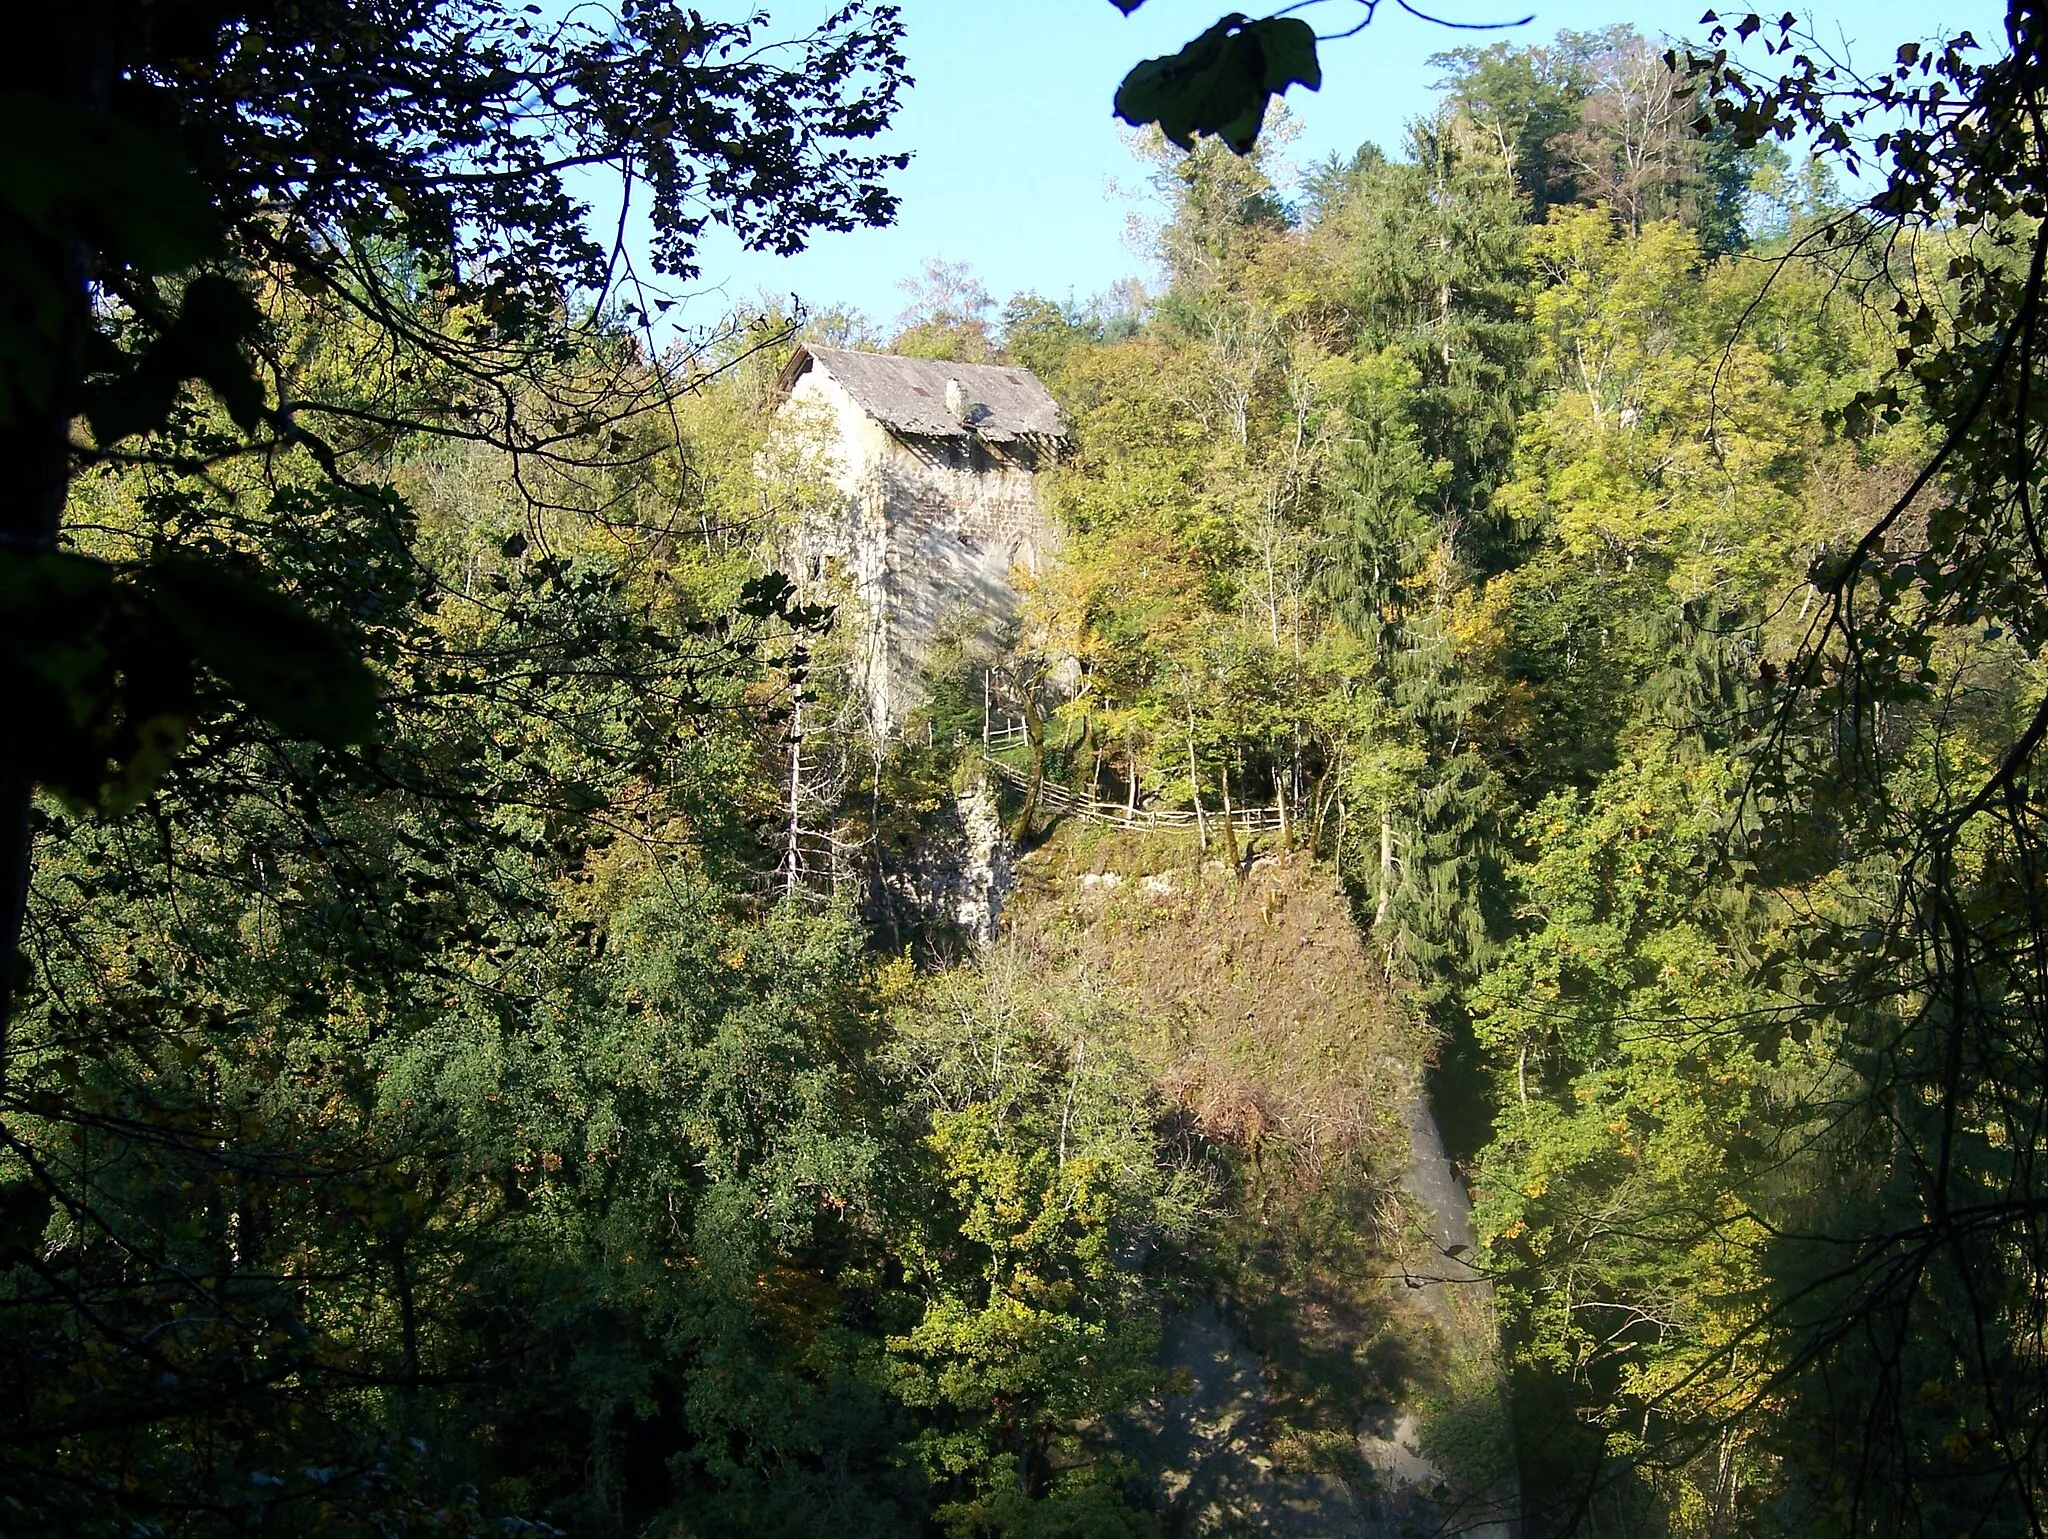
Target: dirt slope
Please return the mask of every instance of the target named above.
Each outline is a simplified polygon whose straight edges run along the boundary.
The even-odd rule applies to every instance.
[[[1315,1539],[1461,1533],[1504,1539],[1511,1478],[1486,1284],[1459,1259],[1471,1242],[1468,1203],[1443,1151],[1422,1087],[1430,1034],[1398,999],[1329,872],[1301,858],[1254,858],[1239,878],[1190,838],[1068,825],[1019,862],[1001,941],[1036,972],[1071,987],[1118,990],[1137,1024],[1133,1045],[1196,1128],[1229,1151],[1232,1185],[1203,1299],[1167,1326],[1161,1355],[1183,1388],[1158,1398],[1118,1434],[1169,1497],[1169,1534],[1269,1534]]]

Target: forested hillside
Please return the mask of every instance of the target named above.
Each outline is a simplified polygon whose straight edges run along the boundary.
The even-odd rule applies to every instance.
[[[1171,282],[1140,324],[1082,320],[1027,301],[1009,311],[1005,338],[1076,410],[1081,441],[1057,494],[1074,539],[1041,598],[1087,671],[1072,719],[1076,776],[1136,777],[1141,794],[1289,807],[1290,839],[1342,873],[1371,944],[1440,1036],[1439,1111],[1463,1143],[1510,1332],[1521,1455],[1533,1524],[1660,1532],[1803,1531],[1836,1501],[1826,1449],[1863,1392],[1837,1383],[1833,1407],[1726,1420],[1763,1399],[1779,1351],[1772,1240],[1830,1198],[1832,1101],[1851,1096],[1841,1038],[1800,1008],[1818,986],[1804,954],[1824,930],[1853,929],[1886,900],[1875,871],[1812,830],[1794,845],[1759,804],[1757,736],[1821,598],[1817,575],[1886,506],[1928,445],[1914,418],[1850,430],[1843,410],[1891,364],[1892,327],[1855,298],[1857,275],[1807,237],[1837,212],[1825,171],[1685,137],[1626,144],[1619,96],[1656,64],[1621,33],[1446,57],[1446,106],[1401,150],[1313,168],[1291,201],[1263,168],[1211,146],[1156,162],[1173,214],[1160,239]],[[1953,686],[1996,720],[2002,677],[2023,691],[2024,654],[1972,635]],[[1962,752],[1963,722],[1936,709],[1933,753]]]
[[[7,182],[5,442],[24,475],[0,503],[0,783],[7,861],[29,871],[18,964],[0,983],[0,1535],[1118,1536],[1484,1532],[1517,1499],[1522,1535],[2041,1534],[2044,1316],[2040,811],[2031,760],[2048,726],[2048,562],[2035,521],[2044,224],[2034,23],[2017,10],[2011,58],[1911,52],[1873,86],[1896,171],[1873,198],[1816,66],[1748,96],[1724,57],[1671,57],[1627,27],[1444,53],[1439,106],[1400,143],[1293,168],[1282,110],[1241,146],[1134,139],[1156,198],[1157,281],[1086,306],[1024,293],[998,306],[965,271],[933,264],[893,327],[843,313],[741,315],[687,340],[655,332],[660,302],[582,229],[564,166],[651,180],[663,270],[691,278],[710,221],[770,250],[888,215],[888,157],[860,151],[906,86],[894,12],[849,7],[774,66],[749,29],[643,7],[588,35],[486,7],[426,23],[311,5],[288,64],[176,7],[65,141],[132,167],[83,203]],[[862,705],[846,574],[794,558],[841,491],[777,374],[804,340],[1030,368],[1065,409],[1072,439],[1041,482],[1064,536],[999,639],[962,617],[889,736]],[[1018,887],[993,945],[927,902],[980,824]],[[1446,1245],[1410,1167],[1425,1084],[1473,1199],[1473,1242]],[[1412,1455],[1428,1479],[1396,1509],[1386,1458]],[[25,129],[21,165],[67,162]]]

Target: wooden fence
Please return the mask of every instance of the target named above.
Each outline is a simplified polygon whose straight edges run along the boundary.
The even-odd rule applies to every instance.
[[[827,832],[800,830],[794,851],[783,843],[775,868],[755,873],[750,886],[767,898],[791,894],[822,904],[839,891],[859,892],[863,885],[857,854],[868,841],[841,842]],[[1140,831],[1189,830],[1204,826],[1219,829],[1225,818],[1220,809],[1205,808],[1200,816],[1191,808],[1150,808],[1093,799],[1049,780],[1039,786],[1039,805],[1053,812],[1122,829]],[[995,775],[1028,792],[1031,779],[1029,770],[998,756],[1029,749],[1028,731],[1021,723],[995,728],[991,722],[985,729],[982,745],[983,759]],[[1285,827],[1279,806],[1233,807],[1228,822],[1243,834],[1277,831]]]
[[[1039,788],[1040,805],[1063,814],[1130,830],[1188,829],[1223,823],[1222,811],[1206,809],[1199,815],[1192,809],[1133,808],[1127,803],[1102,801],[1078,794],[1047,779]],[[983,758],[1000,777],[1028,791],[1031,779],[1030,773],[995,756],[1024,745],[1028,740],[1022,727],[989,734]],[[1233,807],[1228,819],[1233,828],[1248,833],[1277,830],[1284,826],[1280,807]]]

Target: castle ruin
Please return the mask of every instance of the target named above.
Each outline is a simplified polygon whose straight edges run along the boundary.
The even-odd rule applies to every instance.
[[[799,348],[779,379],[785,413],[812,416],[822,424],[832,479],[844,500],[802,532],[798,558],[816,570],[836,561],[857,603],[856,681],[876,733],[887,736],[917,704],[917,681],[934,644],[951,626],[993,635],[1016,617],[1020,603],[1012,572],[1036,573],[1057,547],[1057,529],[1041,504],[1036,478],[1067,442],[1066,419],[1040,380],[1023,367],[953,363],[807,345]]]

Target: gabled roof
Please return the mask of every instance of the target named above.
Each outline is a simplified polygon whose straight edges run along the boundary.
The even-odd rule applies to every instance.
[[[815,367],[842,386],[867,413],[893,432],[922,437],[963,438],[973,435],[993,442],[1061,440],[1068,432],[1065,417],[1041,381],[1027,369],[1011,366],[955,363],[804,345],[782,372],[781,387],[785,393],[805,373]]]

